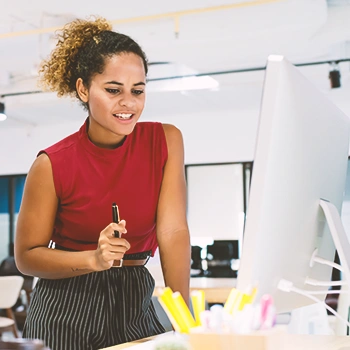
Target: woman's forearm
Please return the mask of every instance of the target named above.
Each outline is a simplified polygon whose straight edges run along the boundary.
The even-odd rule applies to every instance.
[[[158,238],[161,262],[165,285],[170,287],[174,292],[177,291],[181,293],[188,306],[189,304],[189,285],[190,275],[191,253],[189,234],[187,230],[183,230],[170,234],[168,234],[163,237]]]
[[[15,256],[17,267],[24,274],[49,279],[57,279],[73,277],[96,271],[94,265],[94,251],[90,251],[74,252],[52,249],[45,247],[37,247],[21,253],[21,256]]]

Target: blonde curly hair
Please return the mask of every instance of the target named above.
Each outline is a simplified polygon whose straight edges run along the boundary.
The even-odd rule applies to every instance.
[[[62,30],[56,33],[57,43],[54,49],[47,60],[43,60],[39,70],[39,76],[38,85],[45,90],[57,92],[58,97],[67,96],[80,98],[76,90],[76,81],[80,77],[88,88],[93,75],[103,72],[106,58],[121,53],[134,53],[141,57],[147,74],[147,60],[146,56],[139,45],[132,39],[126,35],[112,31],[112,25],[105,19],[101,17],[96,17],[88,20],[77,19],[65,25]],[[88,105],[81,101],[83,106],[88,110]]]

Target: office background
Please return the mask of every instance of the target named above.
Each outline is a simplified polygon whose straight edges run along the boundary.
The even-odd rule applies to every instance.
[[[0,260],[8,253],[9,236],[13,234],[24,178],[38,151],[77,130],[84,121],[86,114],[75,101],[67,98],[60,99],[51,93],[40,93],[36,84],[36,74],[39,62],[54,47],[53,30],[76,17],[84,18],[91,14],[104,16],[114,24],[114,30],[129,34],[141,44],[149,58],[150,65],[147,101],[142,119],[174,124],[183,132],[185,147],[185,162],[188,168],[189,197],[189,222],[196,232],[196,213],[204,213],[192,193],[199,193],[190,176],[198,176],[196,165],[209,166],[227,164],[242,165],[253,161],[266,58],[270,54],[282,54],[299,66],[300,71],[346,113],[350,116],[350,61],[350,0],[262,0],[258,1],[236,0],[179,0],[175,2],[166,2],[158,0],[136,1],[129,3],[104,0],[94,4],[80,1],[71,2],[64,0],[59,2],[34,0],[29,5],[25,0],[2,1],[0,20],[0,102],[4,103],[8,118],[0,124]],[[230,205],[237,210],[235,222],[224,232],[230,218],[223,222],[223,227],[216,235],[233,234],[235,239],[241,234],[243,200],[245,185],[242,178],[235,180],[224,171],[222,181],[215,181],[215,193],[229,189],[232,194]],[[350,183],[349,179],[343,210],[343,222],[350,233]],[[332,87],[328,74],[336,69],[340,71],[340,87]],[[228,203],[217,201],[218,212],[224,212]],[[10,202],[15,214],[10,218],[9,195],[16,199]],[[240,203],[234,201],[234,195],[243,199]],[[211,166],[212,177],[218,176]]]

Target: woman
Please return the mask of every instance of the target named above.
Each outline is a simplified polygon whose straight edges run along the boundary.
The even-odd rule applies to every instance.
[[[158,320],[151,299],[154,287],[154,280],[144,265],[159,245],[160,255],[165,284],[182,294],[188,304],[189,298],[190,246],[186,214],[183,143],[180,131],[175,126],[149,122],[138,122],[144,107],[147,69],[147,60],[140,46],[128,36],[113,32],[110,24],[103,17],[90,21],[76,20],[66,25],[58,38],[57,45],[40,70],[41,83],[60,96],[68,95],[77,97],[89,115],[80,130],[39,153],[28,174],[17,224],[15,255],[17,266],[22,273],[39,277],[32,299],[23,333],[24,338],[40,338],[53,350],[80,350],[97,349],[161,333],[165,330]],[[112,206],[114,202],[118,205],[122,221],[118,223],[112,221]],[[55,250],[48,247],[50,241],[55,242]],[[114,232],[120,232],[120,239]]]

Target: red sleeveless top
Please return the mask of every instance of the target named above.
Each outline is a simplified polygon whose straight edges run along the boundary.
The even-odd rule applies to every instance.
[[[154,122],[138,122],[131,134],[127,136],[123,144],[115,149],[99,148],[90,141],[87,134],[88,118],[80,130],[48,148],[39,152],[47,154],[52,164],[54,184],[59,203],[52,238],[55,243],[63,247],[80,251],[96,249],[100,232],[112,221],[112,203],[117,203],[121,219],[126,220],[127,233],[124,237],[130,243],[131,247],[127,254],[152,250],[152,257],[157,249],[156,228],[156,214],[164,167],[167,159],[167,148],[165,136],[162,124]]]

